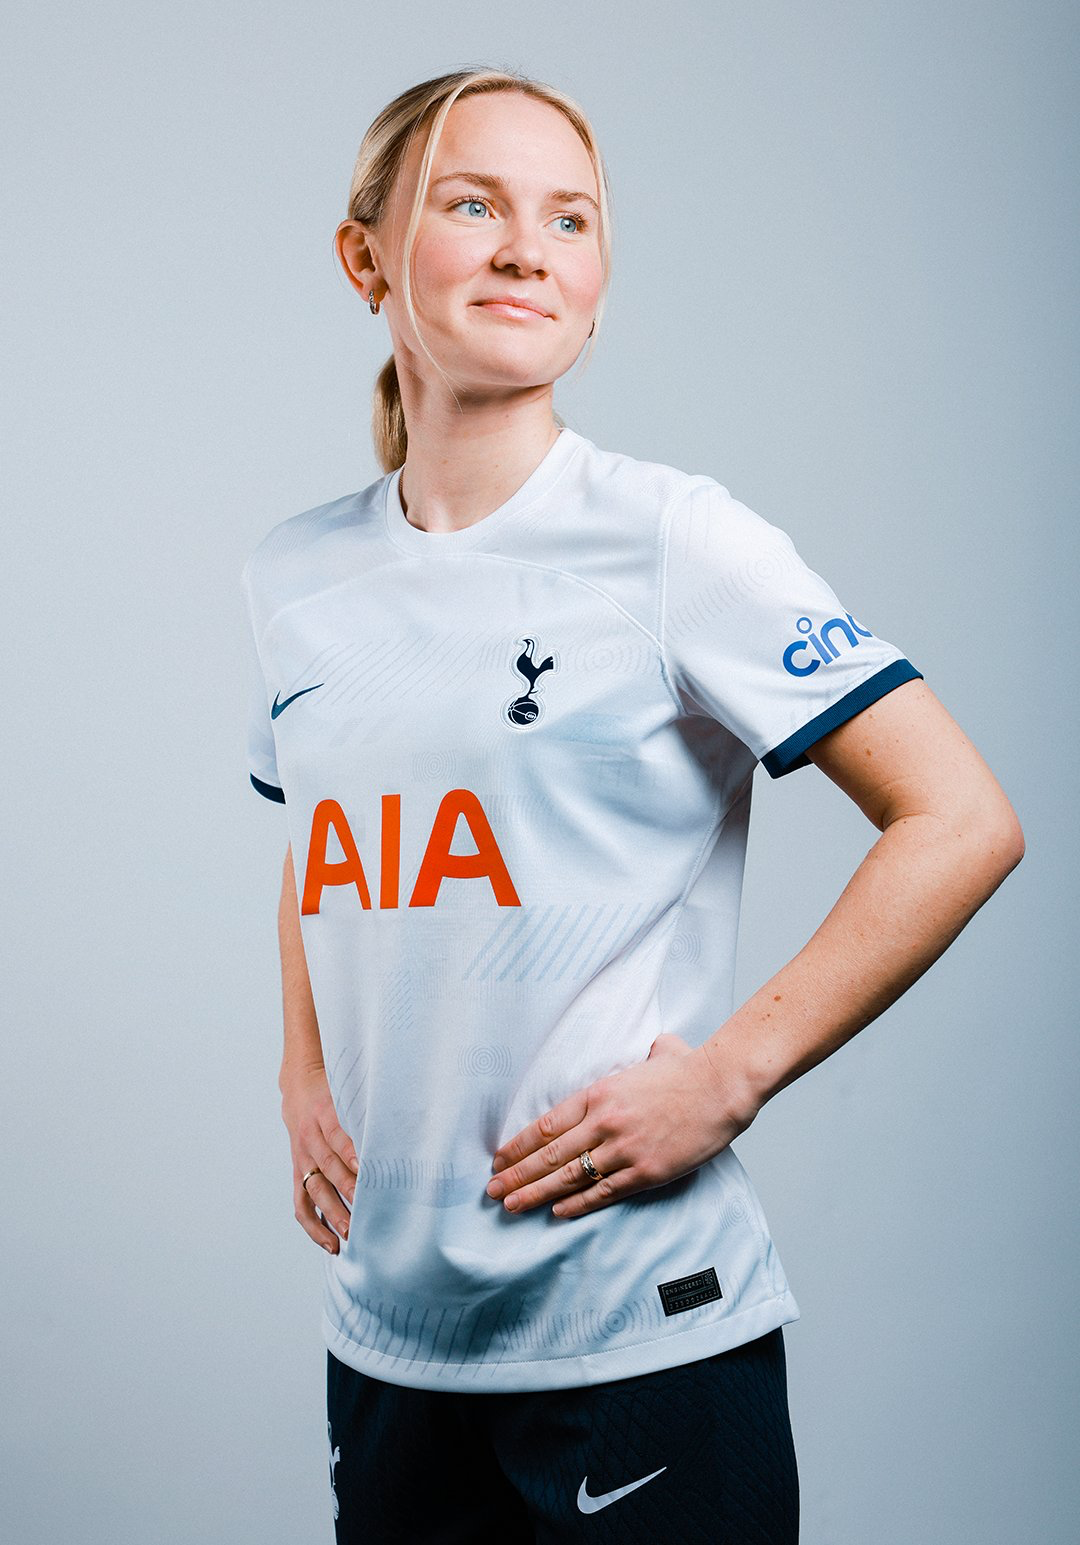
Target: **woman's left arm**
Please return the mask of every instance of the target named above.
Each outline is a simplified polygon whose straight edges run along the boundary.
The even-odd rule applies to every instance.
[[[647,1059],[570,1096],[500,1146],[488,1192],[515,1211],[554,1201],[561,1216],[576,1216],[685,1173],[716,1153],[748,1126],[771,1097],[829,1056],[896,1001],[946,949],[1024,855],[1024,839],[1016,813],[985,761],[923,679],[897,687],[807,748],[807,756],[854,801],[881,833],[822,923],[799,953],[769,979],[699,1047],[691,1048],[676,1035],[659,1035]],[[599,1142],[602,1180],[587,1186],[576,1155]]]
[[[1016,813],[984,759],[923,679],[903,683],[808,748],[806,756],[858,805],[881,834],[859,865],[838,900],[806,945],[703,1044],[712,1066],[724,1081],[742,1078],[747,1085],[741,1095],[755,1114],[772,1096],[833,1053],[898,999],[939,957],[1025,854],[1024,838]]]

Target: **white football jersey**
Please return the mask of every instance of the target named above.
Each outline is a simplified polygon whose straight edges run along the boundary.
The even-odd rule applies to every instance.
[[[741,1344],[800,1317],[757,1196],[731,1145],[688,1175],[575,1218],[557,1219],[546,1204],[512,1216],[485,1192],[498,1147],[568,1095],[644,1059],[662,1031],[699,1046],[733,1013],[733,972],[753,773],[759,760],[774,778],[807,764],[806,747],[899,684],[921,675],[897,647],[877,636],[800,557],[788,535],[737,500],[715,479],[605,450],[566,426],[530,477],[501,507],[463,530],[432,534],[410,524],[399,501],[400,472],[274,526],[247,560],[241,577],[250,619],[249,776],[256,791],[284,805],[300,903],[302,933],[332,1098],[360,1159],[349,1239],[326,1262],[321,1324],[329,1350],[357,1370],[402,1386],[501,1392],[589,1385],[689,1362]]]

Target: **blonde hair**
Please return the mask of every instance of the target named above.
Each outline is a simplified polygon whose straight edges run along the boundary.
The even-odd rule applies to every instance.
[[[414,307],[411,280],[411,258],[435,153],[448,112],[459,98],[484,93],[516,91],[548,103],[563,113],[575,129],[589,153],[596,176],[600,209],[599,231],[603,280],[594,329],[583,365],[588,363],[610,280],[610,219],[611,197],[606,171],[591,125],[578,104],[556,88],[513,72],[486,68],[466,68],[417,84],[399,95],[380,112],[366,132],[356,160],[349,193],[347,218],[376,228],[385,213],[397,177],[414,138],[425,129],[429,130],[405,235],[402,268],[402,300],[419,342],[433,365],[443,373],[421,337]],[[394,354],[390,355],[376,377],[372,416],[372,432],[377,458],[385,473],[393,471],[406,462],[407,434]]]

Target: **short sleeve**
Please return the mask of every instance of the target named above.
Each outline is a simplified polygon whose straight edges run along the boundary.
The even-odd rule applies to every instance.
[[[241,582],[244,604],[243,624],[247,754],[247,765],[250,783],[255,790],[272,801],[286,803],[277,767],[270,698],[258,649],[251,594],[245,567]]]
[[[824,735],[902,683],[922,676],[901,648],[875,634],[862,617],[848,610],[824,578],[804,562],[787,533],[746,507],[717,482],[706,477],[678,496],[669,510],[664,539],[661,645],[673,685],[688,713],[706,714],[723,724],[746,745],[774,779],[810,763],[805,750]]]

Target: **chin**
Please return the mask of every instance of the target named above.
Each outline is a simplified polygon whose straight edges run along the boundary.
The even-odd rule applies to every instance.
[[[492,387],[509,386],[525,388],[551,384],[566,366],[559,366],[547,357],[538,357],[536,353],[489,350],[479,358],[474,355],[462,356],[456,369],[451,365],[444,365],[455,384],[470,389],[481,390]]]

